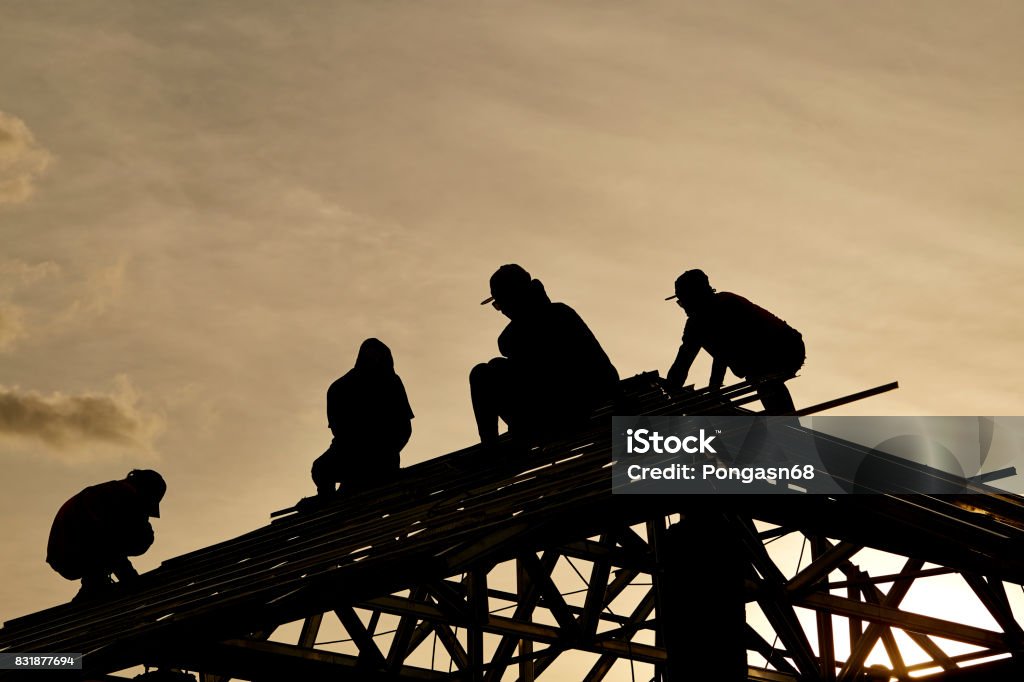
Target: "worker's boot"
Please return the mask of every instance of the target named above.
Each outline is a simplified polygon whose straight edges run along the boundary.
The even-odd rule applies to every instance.
[[[110,574],[95,574],[82,577],[82,587],[72,601],[78,603],[85,601],[89,601],[103,596],[107,594],[111,591],[113,584]]]

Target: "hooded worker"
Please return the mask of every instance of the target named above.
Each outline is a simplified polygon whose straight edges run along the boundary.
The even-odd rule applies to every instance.
[[[666,378],[670,386],[683,386],[690,367],[702,348],[714,358],[709,385],[715,388],[722,385],[727,367],[738,377],[757,384],[758,395],[767,414],[782,415],[792,413],[795,409],[792,398],[784,382],[795,374],[804,363],[805,349],[801,334],[775,315],[733,292],[716,292],[704,271],[696,269],[684,272],[675,282],[675,294],[665,300],[675,300],[687,315],[680,348]]]
[[[341,483],[341,492],[352,492],[379,484],[400,470],[400,453],[411,437],[413,413],[402,381],[395,371],[393,356],[387,345],[375,338],[368,338],[361,344],[353,369],[331,384],[327,392],[327,411],[328,425],[334,437],[328,450],[313,463],[312,477],[320,497],[335,491],[335,484]]]
[[[85,488],[62,505],[53,522],[48,541],[46,562],[63,577],[70,580],[82,579],[82,587],[76,599],[96,596],[113,584],[112,573],[120,583],[132,580],[139,575],[127,557],[143,555],[154,542],[154,532],[148,518],[160,518],[159,505],[166,491],[166,483],[158,472],[151,470],[132,470],[125,479],[103,483]]]
[[[498,438],[498,418],[505,422],[513,434],[519,433],[531,440],[545,438],[585,420],[596,406],[611,399],[618,391],[618,373],[592,332],[576,312],[565,303],[551,302],[542,283],[517,264],[505,264],[490,277],[490,296],[480,304],[490,304],[511,320],[497,339],[500,357],[474,367],[470,374],[471,397],[481,443],[491,444]]]

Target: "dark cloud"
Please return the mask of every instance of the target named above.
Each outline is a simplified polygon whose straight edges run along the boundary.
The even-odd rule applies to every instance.
[[[58,393],[46,396],[13,388],[0,387],[0,434],[35,439],[56,450],[69,451],[98,444],[122,446],[149,451],[152,447],[152,441],[160,427],[160,420],[139,410],[136,406],[136,399],[127,382],[122,380],[118,391],[112,394],[90,394],[68,395]]]

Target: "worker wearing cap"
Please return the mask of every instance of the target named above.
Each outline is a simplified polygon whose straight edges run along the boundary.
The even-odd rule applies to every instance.
[[[669,386],[683,386],[692,363],[702,348],[712,356],[713,363],[709,385],[716,388],[722,385],[727,367],[737,376],[757,384],[758,395],[767,414],[790,414],[796,409],[784,381],[793,376],[805,361],[805,349],[801,334],[779,318],[741,296],[728,292],[715,292],[703,270],[685,271],[675,282],[675,294],[665,299],[674,300],[686,311],[687,319],[678,353],[666,376]]]
[[[166,485],[160,474],[151,470],[132,470],[124,480],[111,481],[88,487],[65,502],[58,511],[50,531],[46,560],[57,573],[69,580],[82,579],[82,588],[75,599],[97,596],[112,584],[111,573],[122,583],[139,575],[127,557],[140,555],[147,551],[154,541],[154,532],[148,518],[160,518],[159,504],[166,491]]]
[[[497,339],[500,357],[474,367],[470,374],[471,397],[479,434],[483,444],[491,444],[498,438],[498,417],[508,425],[510,432],[535,440],[553,435],[557,431],[577,424],[590,415],[595,406],[610,399],[618,389],[618,373],[586,324],[572,308],[563,303],[551,302],[542,284],[519,265],[509,264],[500,267],[490,278],[490,297],[481,302],[490,304],[511,320]]]

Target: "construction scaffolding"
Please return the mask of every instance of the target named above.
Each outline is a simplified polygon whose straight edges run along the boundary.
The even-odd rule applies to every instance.
[[[614,667],[663,680],[841,681],[867,679],[1004,680],[1019,676],[1024,636],[1004,586],[1024,584],[1024,499],[995,492],[967,495],[728,496],[612,495],[610,405],[584,429],[561,440],[521,452],[472,447],[404,469],[400,480],[304,515],[288,510],[267,526],[239,537],[168,561],[104,603],[66,604],[7,622],[0,631],[0,652],[82,652],[83,670],[59,679],[110,680],[138,665],[192,671],[204,682],[320,680],[535,680],[569,656],[587,662],[576,677],[591,682],[605,678]],[[740,406],[756,400],[756,388],[747,382],[720,390],[668,394],[652,372],[623,382],[627,398],[617,409],[645,415],[750,414]],[[986,628],[900,609],[906,595],[918,581],[958,574],[998,627]],[[866,548],[904,557],[898,571],[872,576],[856,559]],[[809,558],[793,571],[769,551],[779,538],[797,538]],[[344,635],[354,653],[332,651],[322,639],[328,625]],[[925,653],[924,660],[907,663],[897,639],[905,636]],[[759,632],[742,618],[754,608],[762,613],[775,635]],[[893,384],[799,411],[804,414],[894,388]],[[878,645],[889,662],[884,670],[865,664]],[[290,643],[271,639],[295,621],[302,623]],[[45,679],[38,673],[1,671],[0,679]],[[967,646],[968,653],[950,653],[948,641]]]

